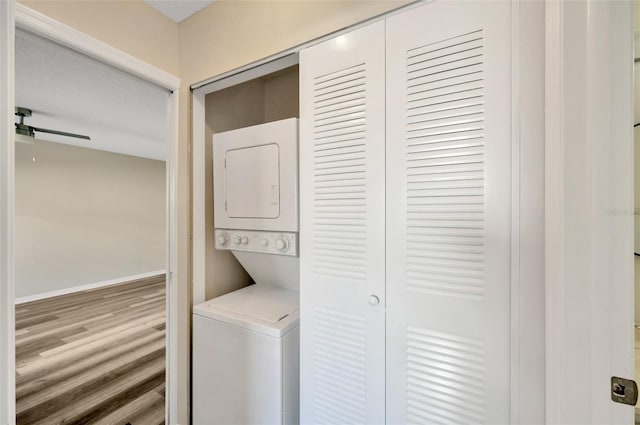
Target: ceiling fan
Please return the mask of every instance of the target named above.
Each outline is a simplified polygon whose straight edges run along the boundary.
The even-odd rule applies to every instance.
[[[91,140],[89,136],[66,132],[30,126],[24,123],[24,118],[32,116],[32,110],[22,107],[15,107],[15,115],[19,117],[19,123],[15,123],[16,138],[16,142],[29,143],[33,143],[35,138],[35,132],[47,133],[69,137]]]

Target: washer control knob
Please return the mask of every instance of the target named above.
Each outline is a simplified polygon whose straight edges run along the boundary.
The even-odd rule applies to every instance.
[[[375,295],[370,295],[368,301],[370,305],[374,306],[378,305],[380,301],[378,297]]]
[[[267,247],[269,243],[268,239],[264,238],[266,239],[263,239],[261,243],[263,247]]]
[[[286,250],[289,246],[289,240],[285,237],[284,236],[277,238],[275,241],[275,246],[277,250],[282,251]]]
[[[240,245],[242,241],[242,238],[240,236],[236,236],[234,239],[234,243],[237,245]]]
[[[244,236],[241,239],[242,246],[243,245],[247,245],[249,241],[248,237]]]
[[[219,235],[217,238],[217,240],[218,244],[222,246],[226,245],[227,241],[227,238],[223,235]]]

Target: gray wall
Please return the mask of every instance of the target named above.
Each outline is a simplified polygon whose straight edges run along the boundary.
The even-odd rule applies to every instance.
[[[16,147],[16,298],[34,295],[165,269],[165,217],[166,213],[165,192],[165,162],[54,143],[37,141],[34,147],[19,142]],[[35,152],[36,162],[31,161]]]

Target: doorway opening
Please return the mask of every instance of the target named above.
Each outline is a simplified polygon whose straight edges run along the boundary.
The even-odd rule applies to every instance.
[[[166,200],[167,106],[169,91],[50,41],[20,30],[15,35],[15,91],[17,122],[24,123],[27,134],[16,135],[15,158],[16,239],[15,270],[16,423],[123,423],[139,421],[161,424],[165,422],[166,245]]]

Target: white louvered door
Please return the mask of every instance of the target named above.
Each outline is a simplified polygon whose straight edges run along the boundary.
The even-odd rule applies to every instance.
[[[483,423],[509,423],[510,339],[511,89],[511,27],[509,2],[443,2],[429,4],[387,19],[387,142],[387,420],[388,424]]]
[[[300,57],[301,116],[300,123],[300,190],[301,314],[301,422],[305,424],[382,424],[385,419],[385,327],[384,323],[385,283],[385,177],[384,34],[385,24],[381,22],[303,50]]]

